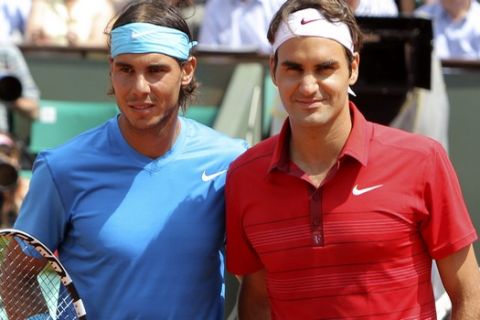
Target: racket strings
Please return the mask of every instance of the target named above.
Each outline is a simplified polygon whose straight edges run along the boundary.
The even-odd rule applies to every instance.
[[[49,264],[48,260],[40,256],[38,252],[31,246],[19,239],[14,241],[12,238],[0,237],[0,319],[8,320],[5,309],[6,299],[8,302],[8,310],[14,310],[15,316],[10,319],[24,319],[36,314],[44,314],[43,319],[78,319],[74,307],[74,302],[68,291],[62,283],[60,277]],[[46,266],[39,272],[38,266]]]
[[[58,298],[55,302],[57,303],[56,310],[57,319],[66,319],[64,320],[73,319],[78,319],[77,314],[75,308],[74,301],[71,296],[68,292],[66,288],[59,284],[60,286],[60,290],[58,293]]]

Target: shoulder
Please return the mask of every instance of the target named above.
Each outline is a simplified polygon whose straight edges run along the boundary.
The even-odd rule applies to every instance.
[[[80,155],[84,156],[95,152],[98,150],[108,150],[107,148],[111,143],[111,133],[112,121],[116,121],[116,119],[112,119],[94,128],[88,130],[72,138],[61,145],[41,152],[40,154],[45,161],[56,166],[70,166]]]
[[[194,120],[182,117],[182,123],[187,131],[187,137],[190,150],[203,149],[210,149],[215,153],[234,153],[238,155],[243,152],[249,147],[245,140],[231,137],[212,128],[202,124]]]
[[[263,170],[263,169],[267,170],[269,165],[270,165],[275,148],[278,142],[278,135],[274,136],[260,142],[246,151],[241,155],[234,161],[232,163],[230,167],[230,174],[240,172],[245,169],[249,170],[253,167]]]
[[[409,132],[399,129],[376,124],[374,124],[374,129],[372,139],[372,143],[373,143],[383,149],[387,152],[407,154],[416,155],[422,157],[428,157],[435,153],[441,152],[445,152],[443,146],[437,141],[429,137],[422,135]]]

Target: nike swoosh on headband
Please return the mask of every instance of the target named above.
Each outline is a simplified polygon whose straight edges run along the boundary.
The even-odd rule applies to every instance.
[[[330,21],[323,16],[321,12],[313,8],[307,8],[294,12],[290,14],[287,21],[282,21],[278,27],[272,47],[274,52],[286,41],[295,37],[307,36],[320,37],[331,39],[337,41],[353,54],[354,50],[353,41],[348,27],[343,21]]]
[[[300,23],[303,25],[311,23],[317,21],[321,20],[320,18],[316,19],[313,19],[307,20],[304,18],[303,17]]]

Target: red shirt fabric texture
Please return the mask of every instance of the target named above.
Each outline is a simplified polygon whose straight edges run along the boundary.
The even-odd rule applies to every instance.
[[[474,242],[478,237],[468,213],[457,177],[445,151],[439,143],[431,139],[367,121],[354,105],[350,103],[353,127],[336,165],[331,170],[319,189],[312,186],[304,172],[289,159],[290,126],[287,119],[280,134],[262,141],[247,151],[231,164],[226,180],[227,268],[232,274],[243,275],[265,269],[273,319],[436,319],[434,300],[430,279],[432,259],[441,259]]]

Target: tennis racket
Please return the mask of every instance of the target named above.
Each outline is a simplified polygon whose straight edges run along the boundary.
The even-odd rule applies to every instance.
[[[86,320],[86,311],[69,275],[55,255],[42,243],[27,233],[14,229],[0,229],[0,320],[33,320],[56,319],[60,320],[75,319]]]

